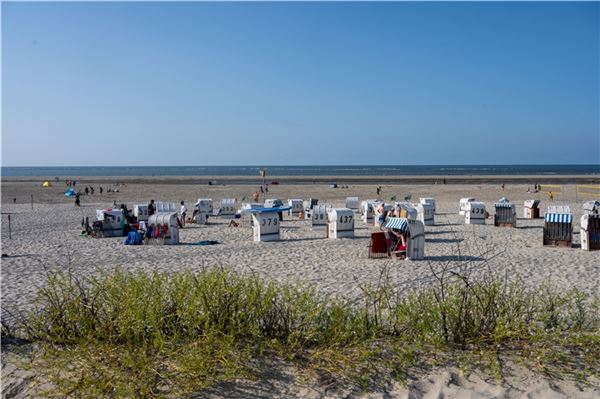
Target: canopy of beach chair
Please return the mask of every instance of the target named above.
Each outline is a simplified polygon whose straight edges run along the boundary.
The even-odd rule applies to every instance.
[[[384,227],[387,228],[397,229],[403,231],[407,230],[408,228],[408,220],[405,218],[389,218],[386,223]]]

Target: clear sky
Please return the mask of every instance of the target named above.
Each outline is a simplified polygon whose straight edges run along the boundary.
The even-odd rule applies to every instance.
[[[600,163],[600,3],[199,3],[2,3],[2,165],[8,166],[103,165],[427,164]]]

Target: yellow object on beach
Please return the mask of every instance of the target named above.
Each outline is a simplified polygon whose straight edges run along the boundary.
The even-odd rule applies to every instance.
[[[587,197],[600,198],[600,185],[577,185],[576,188],[576,200],[580,197]]]
[[[44,187],[52,187],[52,184],[48,181],[44,181],[42,185]]]
[[[550,193],[554,196],[563,194],[563,186],[561,185],[540,185],[540,192],[544,192],[548,195],[550,195]]]

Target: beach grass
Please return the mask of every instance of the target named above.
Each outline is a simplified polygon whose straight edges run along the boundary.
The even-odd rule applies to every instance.
[[[402,293],[385,278],[376,286],[365,286],[360,301],[327,296],[310,287],[272,282],[254,275],[240,275],[229,269],[217,268],[198,272],[166,273],[116,269],[90,277],[79,275],[71,270],[48,273],[46,283],[39,291],[35,308],[17,318],[18,323],[2,330],[32,341],[39,349],[30,366],[43,376],[46,396],[104,397],[179,397],[236,378],[255,378],[264,360],[281,359],[293,365],[299,372],[354,382],[363,388],[393,380],[402,380],[411,368],[453,365],[465,369],[481,369],[495,377],[502,378],[502,358],[510,358],[550,375],[584,380],[600,371],[600,300],[576,289],[563,292],[548,284],[533,290],[521,282],[509,282],[490,276],[474,279],[454,273],[439,277],[433,286]]]

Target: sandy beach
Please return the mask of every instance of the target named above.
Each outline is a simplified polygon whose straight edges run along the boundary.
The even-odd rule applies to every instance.
[[[541,216],[550,202],[545,193],[526,193],[534,184],[507,184],[503,189],[499,180],[491,184],[382,184],[382,198],[388,201],[393,194],[400,200],[409,194],[415,203],[421,197],[435,197],[437,204],[434,226],[426,226],[425,260],[415,261],[367,258],[367,250],[370,234],[376,228],[357,219],[354,239],[326,239],[324,231],[313,231],[309,221],[285,216],[281,226],[281,241],[255,244],[252,239],[252,229],[247,223],[237,228],[228,226],[229,220],[213,216],[205,226],[190,224],[180,231],[180,246],[124,246],[122,238],[95,239],[81,235],[81,218],[95,219],[96,210],[125,202],[129,207],[152,199],[177,203],[184,200],[190,210],[197,198],[212,198],[217,208],[220,198],[238,198],[250,202],[252,194],[259,187],[255,184],[183,184],[180,177],[151,183],[134,179],[99,178],[78,182],[77,189],[91,184],[97,189],[94,195],[82,196],[82,207],[75,207],[73,198],[64,197],[65,183],[60,181],[49,188],[41,188],[41,181],[2,180],[2,254],[2,304],[3,308],[26,307],[32,305],[38,286],[43,282],[45,270],[63,269],[69,266],[87,275],[120,266],[129,270],[144,269],[172,272],[222,266],[232,268],[241,273],[257,273],[266,278],[289,283],[309,284],[328,294],[355,299],[361,294],[360,285],[366,283],[376,284],[382,268],[389,268],[391,281],[404,291],[433,284],[431,271],[447,265],[475,276],[489,270],[510,280],[520,279],[534,288],[547,281],[564,290],[575,287],[594,294],[600,294],[600,261],[597,253],[579,249],[579,220],[583,212],[581,203],[592,198],[575,198],[575,185],[563,185],[563,195],[555,196],[553,205],[569,205],[573,213],[573,248],[551,248],[542,246],[543,219],[523,220],[523,200],[541,199]],[[524,370],[514,372],[510,387],[472,377],[458,375],[458,371],[441,369],[426,375],[417,376],[407,387],[397,387],[386,393],[374,393],[368,397],[548,397],[600,397],[598,385],[579,389],[573,383],[551,381]],[[357,196],[360,200],[376,198],[376,184],[364,180],[361,184],[348,183],[347,188],[329,188],[324,177],[314,183],[271,185],[263,198],[318,198],[320,202],[343,208],[347,196]],[[503,196],[517,204],[517,228],[493,227],[493,219],[487,219],[486,225],[465,225],[463,216],[457,214],[461,197],[474,197],[486,203],[487,211],[494,215],[493,203]],[[346,397],[348,392],[331,392],[321,386],[284,384],[280,382],[272,386],[274,397]],[[248,397],[263,395],[264,382],[241,382]],[[119,181],[118,191],[99,195],[97,187]],[[220,244],[209,246],[185,245],[203,240],[216,240]],[[227,396],[227,391],[210,391],[207,396]],[[10,240],[7,219],[9,213],[11,217]]]

